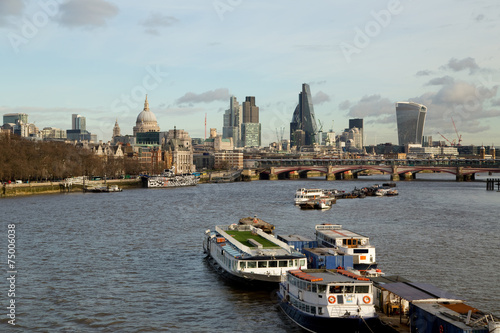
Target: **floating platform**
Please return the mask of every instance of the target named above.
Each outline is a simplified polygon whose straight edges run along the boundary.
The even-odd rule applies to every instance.
[[[257,228],[261,229],[265,232],[269,234],[272,234],[275,227],[274,225],[264,221],[255,216],[253,217],[248,217],[240,219],[239,222],[240,225],[250,225]]]

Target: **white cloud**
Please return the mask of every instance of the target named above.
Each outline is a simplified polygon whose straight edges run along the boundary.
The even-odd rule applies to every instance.
[[[169,27],[175,24],[180,21],[178,19],[172,16],[166,16],[159,13],[151,13],[148,18],[140,22],[140,26],[141,25],[146,28],[145,31],[146,33],[154,35],[159,35],[159,28]]]
[[[176,104],[190,103],[209,103],[215,101],[226,101],[229,103],[230,94],[228,88],[219,88],[214,90],[208,91],[198,94],[191,92],[186,93],[185,95],[177,99]]]
[[[83,1],[77,0],[70,0],[67,2],[60,5],[60,14],[59,21],[62,25],[70,27],[101,27],[106,25],[108,20],[114,17],[118,14],[119,10],[117,6],[104,0],[87,0]]]
[[[476,62],[474,58],[468,57],[467,58],[461,59],[459,60],[455,58],[451,58],[447,64],[442,66],[441,68],[444,69],[450,69],[455,72],[461,71],[467,69],[469,69],[469,73],[472,74],[479,70],[479,67]]]
[[[312,98],[312,100],[313,104],[318,105],[322,104],[331,100],[329,95],[321,91],[318,91]]]

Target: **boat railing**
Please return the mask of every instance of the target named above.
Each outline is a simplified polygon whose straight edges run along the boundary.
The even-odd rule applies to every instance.
[[[232,237],[224,231],[230,230],[228,226],[216,226],[215,229],[218,233],[227,239],[232,239]],[[241,251],[245,253],[252,253],[252,249],[249,247],[242,244],[238,242],[232,242],[230,243]],[[238,226],[238,230],[245,231],[249,231],[251,230],[251,226],[243,225],[242,226]]]
[[[342,225],[338,224],[323,224],[319,225],[316,225],[315,228],[317,230],[327,230],[342,229]]]

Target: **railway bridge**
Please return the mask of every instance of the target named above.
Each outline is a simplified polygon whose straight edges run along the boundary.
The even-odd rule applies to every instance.
[[[261,179],[283,179],[306,178],[308,172],[319,172],[325,176],[327,180],[331,180],[350,179],[357,178],[360,172],[373,171],[380,172],[384,174],[390,174],[393,181],[415,179],[417,174],[424,171],[429,172],[443,172],[456,175],[456,181],[467,181],[474,180],[477,173],[500,173],[500,160],[464,159],[411,159],[407,160],[367,159],[335,159],[259,159],[245,160],[245,168],[250,170]]]

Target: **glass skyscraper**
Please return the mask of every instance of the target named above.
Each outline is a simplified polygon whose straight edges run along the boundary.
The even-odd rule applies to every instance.
[[[427,107],[418,103],[408,102],[398,102],[396,105],[396,110],[398,134],[399,145],[416,144],[422,144],[425,121],[427,111]]]
[[[313,145],[316,141],[315,135],[316,137],[317,130],[311,94],[309,85],[304,83],[302,86],[302,91],[299,95],[299,102],[294,112],[290,126],[290,140],[292,146]]]

